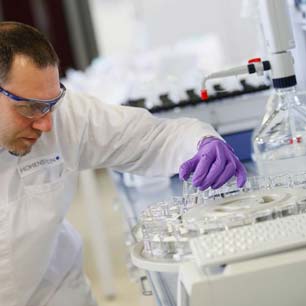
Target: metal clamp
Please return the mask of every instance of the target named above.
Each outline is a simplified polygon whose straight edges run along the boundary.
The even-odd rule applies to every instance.
[[[145,296],[151,296],[153,294],[151,289],[149,289],[150,285],[148,282],[148,280],[147,276],[141,276],[140,278],[140,282],[142,293]]]

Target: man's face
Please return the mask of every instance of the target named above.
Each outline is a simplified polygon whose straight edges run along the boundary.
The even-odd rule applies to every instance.
[[[15,102],[8,97],[0,93],[0,146],[6,149],[16,155],[22,156],[30,152],[32,147],[42,133],[51,131],[52,127],[52,114],[48,113],[41,118],[35,120],[24,117],[17,112],[16,107],[17,103],[27,103],[25,102]],[[45,68],[39,68],[35,66],[28,57],[21,55],[17,55],[14,59],[7,81],[0,84],[2,88],[18,96],[26,98],[44,99],[52,99],[58,96],[60,91],[58,67],[54,66],[49,66]]]

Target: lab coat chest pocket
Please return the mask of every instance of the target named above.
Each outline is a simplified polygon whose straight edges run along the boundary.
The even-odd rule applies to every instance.
[[[27,205],[29,210],[29,222],[36,225],[36,228],[40,226],[46,225],[57,224],[61,223],[65,216],[72,200],[76,185],[77,177],[77,173],[73,171],[64,171],[60,176],[47,183],[31,185],[25,185],[24,187]]]

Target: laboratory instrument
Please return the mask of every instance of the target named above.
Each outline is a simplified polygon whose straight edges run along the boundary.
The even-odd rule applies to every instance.
[[[234,180],[217,189],[209,189],[201,191],[193,186],[190,179],[184,183],[182,196],[159,202],[144,210],[134,231],[138,241],[132,248],[131,255],[133,263],[138,267],[151,272],[176,273],[179,279],[177,302],[179,306],[187,305],[194,306],[203,305],[224,306],[287,305],[289,299],[295,302],[291,305],[302,305],[306,302],[304,294],[304,287],[299,283],[291,290],[295,278],[305,284],[305,273],[296,272],[306,267],[306,188],[306,172],[297,174],[290,174],[274,176],[260,176],[250,177],[244,188],[238,188]],[[290,286],[290,292],[281,290]],[[251,292],[249,301],[247,292]],[[244,293],[239,292],[244,287]]]
[[[272,306],[270,305],[285,306],[291,305],[298,306],[304,306],[306,302],[305,291],[306,248],[296,248],[296,249],[256,258],[250,258],[243,261],[216,267],[205,268],[199,265],[194,261],[185,262],[181,264],[179,274],[177,306]]]

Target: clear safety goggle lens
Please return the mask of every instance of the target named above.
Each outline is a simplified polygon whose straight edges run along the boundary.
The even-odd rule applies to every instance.
[[[18,113],[23,116],[29,118],[33,119],[37,119],[42,117],[48,113],[53,111],[58,108],[58,107],[61,103],[62,99],[62,97],[58,102],[51,104],[39,102],[26,102],[22,104],[16,104],[15,107]]]

